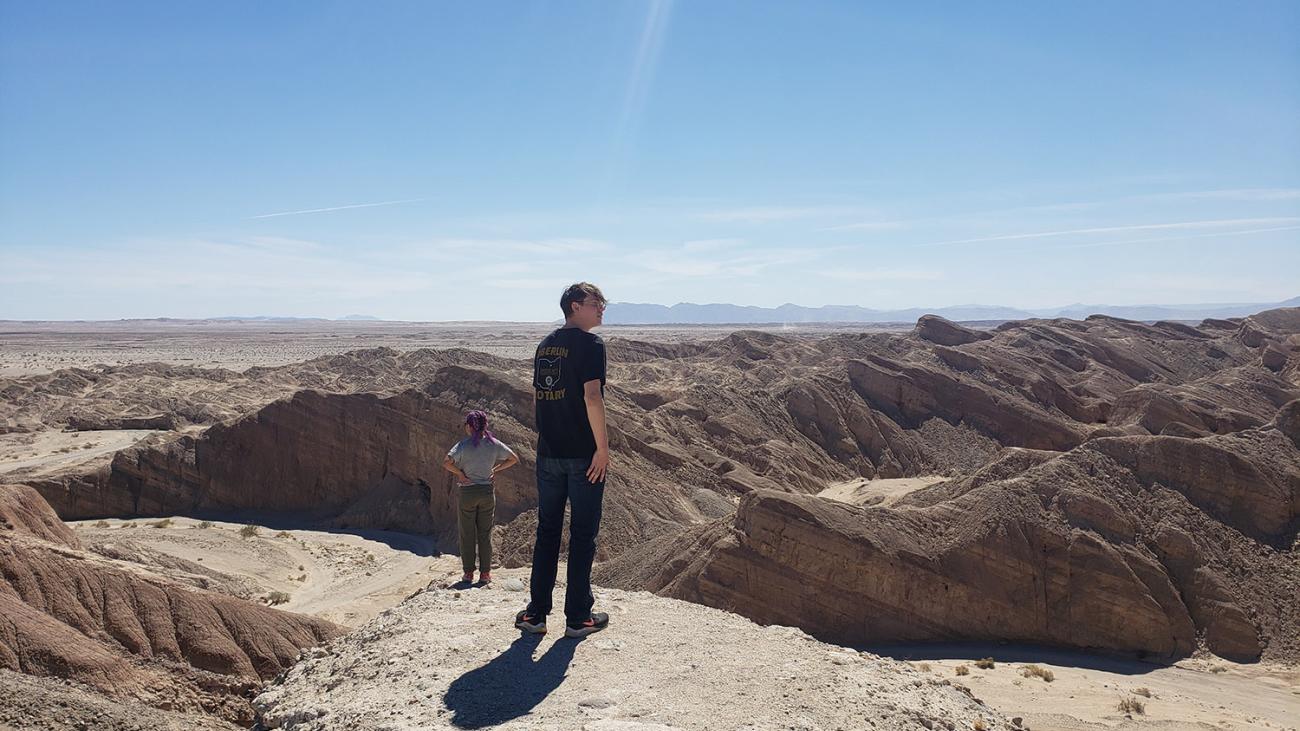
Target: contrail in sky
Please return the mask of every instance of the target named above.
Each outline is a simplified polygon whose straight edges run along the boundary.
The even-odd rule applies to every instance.
[[[1235,225],[1290,223],[1300,222],[1300,217],[1276,217],[1274,218],[1239,219],[1206,220],[1200,221],[1091,228],[985,237],[945,241],[917,245],[921,247],[926,247],[1050,237],[1069,235],[1164,229],[1199,228]]]
[[[647,6],[626,86],[618,119],[610,140],[611,148],[605,174],[608,184],[620,178],[634,142],[648,98],[658,60],[673,9],[673,0],[652,0]]]
[[[259,219],[324,212],[373,207],[384,206],[421,201],[426,199],[420,198],[418,199],[409,199],[370,203],[356,204],[324,208],[300,210],[258,215],[250,217],[252,219]]]

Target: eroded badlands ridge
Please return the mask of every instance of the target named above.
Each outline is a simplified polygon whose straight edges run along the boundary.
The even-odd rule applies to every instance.
[[[988,333],[925,317],[911,335],[863,334],[809,339],[745,332],[702,344],[611,341],[610,424],[617,469],[608,489],[601,547],[602,579],[622,587],[656,590],[739,611],[762,621],[789,622],[836,641],[1014,639],[1180,657],[1200,644],[1236,658],[1297,657],[1297,472],[1292,401],[1300,396],[1300,311],[1292,308],[1234,321],[1143,324],[1104,317],[1008,323]],[[383,528],[430,533],[451,549],[453,488],[437,465],[467,407],[489,409],[499,434],[526,458],[499,484],[498,547],[507,566],[526,562],[533,529],[530,451],[534,442],[528,363],[478,354],[380,349],[225,377],[219,392],[194,389],[197,368],[175,376],[187,385],[186,398],[146,400],[148,416],[209,423],[189,415],[196,404],[231,398],[242,405],[232,417],[197,432],[171,433],[119,453],[99,468],[28,478],[64,518],[137,515],[245,513],[282,516],[326,526]],[[7,383],[13,427],[70,423],[78,394],[99,394],[93,412],[127,413],[145,389],[122,390],[133,377],[110,368],[92,377],[69,371]],[[887,506],[841,506],[815,495],[838,481],[936,474],[948,479]],[[55,399],[44,391],[74,376],[88,380]],[[937,608],[914,612],[922,585]],[[807,600],[791,597],[793,586],[816,587]],[[166,373],[149,387],[166,394]]]
[[[55,515],[35,491],[20,485],[0,485],[0,616],[0,667],[36,676],[76,680],[111,698],[142,701],[157,708],[209,714],[235,723],[251,723],[254,717],[246,699],[253,689],[291,664],[301,648],[313,646],[339,634],[343,628],[320,620],[279,611],[220,594],[199,591],[117,566],[100,556],[83,551],[78,538]]]

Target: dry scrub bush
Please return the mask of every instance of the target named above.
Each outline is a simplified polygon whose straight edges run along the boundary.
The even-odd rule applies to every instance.
[[[1127,697],[1120,701],[1118,708],[1121,712],[1141,715],[1145,714],[1145,708],[1144,703],[1132,697]]]
[[[927,673],[932,671],[932,667],[929,663],[923,662],[916,665],[917,669]]]
[[[1216,674],[1226,672],[1228,668],[1222,665],[1214,665],[1209,668],[1209,671]]]
[[[976,667],[982,669],[994,669],[996,664],[993,658],[987,657],[976,661],[975,662]]]
[[[282,531],[277,532],[275,538],[293,538],[292,534],[287,531]]]
[[[1134,694],[1142,696],[1146,698],[1152,698],[1152,693],[1149,688],[1145,687],[1139,687],[1133,691]]]
[[[111,526],[107,521],[103,520],[98,520],[94,525],[94,527],[99,528],[107,528]]]
[[[206,529],[210,528],[214,525],[211,521],[203,520],[196,524],[194,527],[200,529]]]
[[[169,528],[175,523],[170,518],[166,518],[161,520],[151,523],[151,527],[158,529]]]
[[[956,666],[955,671],[956,675],[960,676],[964,676],[969,674],[969,668],[965,664]]]
[[[987,731],[988,727],[985,721],[981,717],[973,723],[973,727],[974,731]]]
[[[259,532],[259,527],[255,525],[249,524],[242,527],[239,532],[243,538],[248,538],[257,535]]]
[[[270,592],[267,598],[267,602],[272,606],[287,603],[290,599],[289,594],[281,591]]]
[[[1035,664],[1030,664],[1025,666],[1021,670],[1021,675],[1027,678],[1034,677],[1038,677],[1042,679],[1046,682],[1054,682],[1054,673],[1049,669],[1043,668]]]

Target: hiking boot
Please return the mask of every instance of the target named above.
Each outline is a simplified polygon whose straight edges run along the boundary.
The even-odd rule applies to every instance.
[[[491,574],[488,572],[482,572],[481,571],[478,584],[485,586],[492,582]]]
[[[578,638],[603,630],[608,626],[608,614],[601,612],[594,612],[589,618],[577,623],[567,622],[566,626],[565,637]]]
[[[528,610],[522,610],[516,616],[515,626],[520,630],[531,633],[544,634],[547,630],[545,617],[533,613]]]

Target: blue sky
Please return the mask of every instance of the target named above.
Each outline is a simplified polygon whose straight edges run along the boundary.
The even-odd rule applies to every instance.
[[[560,288],[580,278],[598,282],[614,301],[935,307],[973,302],[1039,308],[1072,303],[1266,302],[1300,295],[1300,4],[1289,2],[892,3],[645,1],[467,3],[407,2],[85,3],[0,2],[0,319],[370,314],[393,319],[553,319]]]

